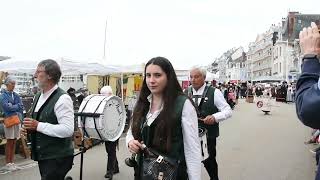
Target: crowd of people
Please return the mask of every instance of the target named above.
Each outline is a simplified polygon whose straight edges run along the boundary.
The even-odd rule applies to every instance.
[[[295,83],[293,82],[289,83],[289,85],[286,81],[280,82],[275,82],[277,83],[272,82],[262,83],[258,82],[242,81],[244,82],[234,83],[223,83],[213,84],[213,86],[221,91],[225,99],[233,110],[238,103],[238,99],[246,98],[249,97],[264,98],[268,97],[276,99],[276,101],[288,103],[294,102],[295,93],[296,93]]]

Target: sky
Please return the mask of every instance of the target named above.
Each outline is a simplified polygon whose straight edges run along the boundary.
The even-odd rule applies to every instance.
[[[145,63],[153,57],[162,56],[170,60],[175,68],[182,69],[197,65],[205,66],[211,63],[224,52],[234,47],[243,46],[246,50],[249,43],[255,41],[256,36],[268,30],[271,25],[280,23],[282,17],[286,17],[289,11],[297,11],[304,14],[320,14],[319,8],[320,0],[270,0],[266,1],[232,0],[217,1],[213,0],[76,0],[14,0],[6,1],[2,0],[0,4],[0,56],[6,56],[26,60],[40,60],[50,58],[63,58],[75,61],[92,62],[98,62],[104,64],[129,65]],[[106,40],[104,57],[104,41],[106,36]]]

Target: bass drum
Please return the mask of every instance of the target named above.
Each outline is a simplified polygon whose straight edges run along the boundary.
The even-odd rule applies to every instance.
[[[80,114],[78,118],[78,123],[79,127],[84,133],[89,138],[98,139],[106,141],[116,141],[121,135],[125,127],[126,115],[125,107],[123,101],[117,96],[108,96],[97,94],[92,95],[88,96],[84,99],[79,108],[78,114]],[[81,113],[88,113],[93,114],[94,117],[89,117],[81,116]]]
[[[207,130],[205,128],[201,127],[199,127],[199,138],[201,147],[201,151],[202,161],[206,160],[209,156],[207,142]]]

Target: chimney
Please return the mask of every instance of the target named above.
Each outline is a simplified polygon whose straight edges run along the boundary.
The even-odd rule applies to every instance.
[[[283,29],[286,21],[286,18],[282,18],[282,27]]]

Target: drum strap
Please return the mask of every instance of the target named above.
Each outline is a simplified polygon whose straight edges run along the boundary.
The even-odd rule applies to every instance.
[[[206,85],[202,95],[193,95],[193,93],[192,86],[189,86],[188,89],[188,96],[193,99],[194,99],[194,103],[198,111],[201,109],[201,106],[203,103],[209,88],[209,85]],[[201,98],[200,102],[199,104],[199,100],[198,102],[199,98]]]
[[[208,91],[209,87],[209,85],[208,85],[206,86],[205,87],[204,92],[203,92],[199,106],[201,109],[201,106],[203,103]]]

